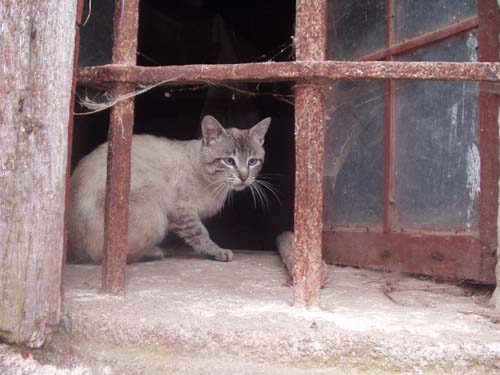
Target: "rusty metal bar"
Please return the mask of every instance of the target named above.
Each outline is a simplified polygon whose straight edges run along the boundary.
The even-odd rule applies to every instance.
[[[326,122],[324,110],[324,88],[316,83],[305,81],[295,86],[295,121],[296,155],[295,200],[294,227],[295,234],[294,243],[293,296],[293,305],[315,306],[319,304],[321,281],[322,251],[323,203],[323,170],[324,134]],[[321,61],[326,59],[326,14],[327,4],[326,0],[296,0],[296,59],[309,61],[314,60]]]
[[[131,98],[120,102],[111,108],[108,142],[107,183],[106,189],[104,255],[102,273],[103,289],[108,292],[119,293],[125,291],[125,278],[126,254],[128,243],[128,213],[131,165],[130,157],[134,114],[134,100]],[[136,65],[139,0],[116,0],[114,16],[114,41],[112,58],[113,64],[122,65],[129,67]],[[126,83],[117,83],[112,92],[115,97],[122,95],[134,89],[134,84]]]
[[[432,43],[442,40],[450,36],[464,32],[478,27],[480,17],[474,16],[453,24],[419,36],[394,45],[386,45],[386,49],[370,53],[356,58],[357,61],[381,60],[382,59],[409,51],[423,46]],[[389,18],[386,22],[390,22]]]
[[[394,139],[394,104],[395,82],[392,80],[387,80],[386,85],[386,95],[385,99],[386,103],[385,122],[384,166],[384,170],[383,227],[384,233],[388,233],[391,229],[395,211],[394,206],[394,165],[393,161]],[[386,5],[386,31],[385,40],[386,46],[389,50],[393,44],[395,27],[394,6],[394,0],[387,0]],[[393,55],[388,55],[388,61],[393,61]]]
[[[484,242],[479,238],[469,235],[459,235],[439,233],[403,232],[393,232],[387,233],[360,231],[353,232],[351,228],[335,228],[335,230],[324,230],[325,250],[324,254],[328,263],[341,265],[373,268],[378,269],[429,275],[439,279],[472,280],[480,283],[495,284],[495,264],[496,258],[494,253],[484,254]]]
[[[499,160],[499,131],[498,120],[500,101],[499,95],[490,91],[487,83],[480,83],[479,88],[479,124],[478,129],[480,164],[480,191],[477,204],[477,221],[480,234],[480,238],[483,242],[483,248],[482,261],[487,259],[492,254],[496,254],[498,246],[498,224],[499,176],[500,165]],[[500,12],[499,5],[496,0],[484,0],[478,2],[478,11],[480,22],[478,33],[478,60],[483,61],[499,61],[500,45],[498,37],[500,33]]]
[[[114,82],[133,83],[144,85],[150,85],[163,83],[174,86],[194,84],[225,82],[303,81],[337,79],[353,80],[368,79],[378,80],[389,79],[417,80],[470,81],[479,81],[500,82],[500,63],[418,62],[363,61],[362,62],[326,61],[297,61],[295,62],[200,65],[145,67],[140,66],[132,67],[115,65],[81,68],[79,72],[79,84],[91,86],[104,87]]]

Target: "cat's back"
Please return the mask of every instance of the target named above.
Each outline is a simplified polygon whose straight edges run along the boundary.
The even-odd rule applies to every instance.
[[[149,183],[154,180],[166,177],[173,174],[182,172],[190,162],[191,149],[196,141],[178,141],[152,135],[134,135],[132,138],[131,161],[131,168],[132,188],[139,185]],[[71,185],[73,192],[81,194],[93,194],[105,188],[107,164],[107,157],[108,143],[106,142],[99,146],[79,162],[71,177]]]
[[[144,167],[146,164],[153,168],[162,168],[175,166],[179,161],[184,162],[189,156],[189,150],[190,144],[194,141],[186,141],[172,140],[167,138],[154,136],[155,135],[134,135],[132,141],[132,149],[131,156],[132,168],[137,167]]]

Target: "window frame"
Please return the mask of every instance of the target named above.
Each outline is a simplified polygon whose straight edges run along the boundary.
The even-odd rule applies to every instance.
[[[454,228],[450,230],[430,230],[401,228],[397,223],[395,188],[395,126],[394,122],[395,82],[391,79],[386,82],[386,108],[384,158],[384,189],[382,231],[370,227],[361,229],[337,226],[325,228],[326,259],[331,263],[371,267],[390,270],[396,270],[429,275],[440,278],[465,279],[491,284],[495,282],[494,268],[496,263],[498,192],[499,166],[498,123],[497,119],[499,103],[498,96],[489,91],[488,83],[480,82],[478,98],[478,146],[481,163],[481,177],[477,208],[477,225],[470,231],[465,228]],[[394,45],[391,44],[394,39],[394,0],[387,0],[386,7],[387,14],[386,43],[387,48],[358,57],[356,61],[367,61],[377,59],[394,62],[394,56],[455,36],[474,30],[478,31],[478,62],[496,61],[500,52],[499,43],[493,38],[500,33],[500,17],[496,1],[478,1],[478,15]]]
[[[326,61],[326,19],[327,0],[296,0],[296,62],[148,67],[139,67],[135,65],[137,38],[139,0],[117,0],[115,4],[113,60],[110,65],[77,69],[79,85],[110,88],[114,95],[132,91],[136,84],[148,85],[153,84],[183,85],[207,82],[236,82],[295,81],[296,181],[295,210],[295,243],[293,279],[294,305],[319,305],[320,274],[323,246],[326,252],[326,259],[337,263],[352,264],[346,257],[350,252],[341,250],[342,239],[337,232],[323,231],[323,163],[325,118],[324,113],[324,97],[325,81],[335,79],[412,79],[455,80],[500,82],[500,63],[472,63],[365,61]],[[118,103],[112,108],[110,118],[105,226],[105,255],[103,265],[103,290],[113,293],[122,293],[125,289],[125,268],[126,264],[128,200],[130,181],[130,150],[133,122],[133,98]],[[463,252],[470,254],[470,246],[468,237],[462,246]],[[390,262],[389,268],[407,270],[398,263]],[[353,258],[360,265],[378,265],[375,263],[359,262]],[[386,233],[382,233],[382,243],[388,239]],[[372,246],[372,239],[364,238],[368,243]],[[492,212],[480,220],[490,218]],[[486,0],[490,5],[497,2]],[[493,197],[499,196],[495,189]],[[484,168],[482,164],[482,182]]]

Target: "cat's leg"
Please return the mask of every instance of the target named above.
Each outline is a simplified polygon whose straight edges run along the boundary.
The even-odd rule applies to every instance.
[[[209,256],[213,258],[217,261],[227,262],[232,260],[233,254],[231,250],[223,249],[213,242],[210,238],[207,230],[196,213],[190,210],[179,210],[176,214],[169,218],[169,229],[178,235],[189,245],[193,248],[196,253]]]
[[[164,254],[162,250],[159,246],[154,246],[144,254],[141,260],[144,261],[161,260],[165,258]]]
[[[145,256],[151,258],[158,259],[163,259],[163,253],[158,246],[162,241],[165,235],[168,222],[166,216],[159,206],[153,194],[144,194],[131,193],[129,212],[129,224],[127,260],[128,263],[139,261]]]

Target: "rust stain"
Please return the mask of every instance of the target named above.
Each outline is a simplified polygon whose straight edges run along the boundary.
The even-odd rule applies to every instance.
[[[500,96],[490,91],[487,83],[480,83],[479,88],[479,139],[480,165],[480,193],[478,197],[478,221],[479,235],[484,244],[482,256],[485,272],[488,268],[488,260],[496,251],[498,246],[497,225],[499,190],[498,182],[500,177],[498,116],[500,103]],[[487,62],[499,61],[500,45],[498,38],[500,31],[500,11],[497,1],[493,0],[478,1],[478,9],[479,17],[482,21],[479,26],[478,33],[479,46],[478,51],[478,57],[480,61]]]
[[[305,80],[295,86],[295,123],[296,161],[294,235],[293,299],[294,305],[314,306],[319,305],[322,276],[322,239],[323,217],[323,172],[325,117],[324,107],[325,103],[324,89],[320,84]],[[326,60],[326,0],[297,0],[296,29],[296,60]],[[307,71],[307,67],[302,65],[301,75]]]
[[[457,235],[450,233],[412,233],[354,232],[340,228],[323,230],[324,242],[324,253],[327,263],[351,266],[358,266],[376,269],[398,271],[432,276],[438,279],[469,280],[485,284],[495,284],[495,273],[496,255],[491,253],[485,254],[485,242],[472,235]]]
[[[496,62],[461,63],[457,62],[414,62],[380,61],[297,61],[295,62],[261,63],[169,66],[152,67],[109,65],[81,68],[78,75],[80,84],[90,86],[105,87],[117,82],[125,82],[151,85],[163,82],[169,85],[180,85],[223,82],[247,82],[288,81],[305,82],[343,79],[350,80],[370,79],[377,80],[393,79],[410,80],[476,81],[500,82],[500,63]]]
[[[296,56],[296,61],[322,61],[326,60],[327,10],[327,0],[296,0],[296,30],[295,34]]]
[[[103,271],[103,291],[119,294],[125,290],[125,279],[126,255],[128,244],[128,214],[131,166],[130,156],[134,115],[134,99],[130,98],[117,104],[111,108],[108,141],[107,181],[105,209],[105,229]],[[114,64],[121,65],[129,68],[135,66],[136,60],[138,21],[138,0],[116,0],[114,18],[114,40],[112,60]],[[134,85],[129,83],[117,83],[111,92],[116,97],[133,90]]]
[[[294,305],[319,305],[319,292],[321,285],[323,195],[322,189],[323,183],[324,132],[325,126],[323,89],[309,85],[296,87],[295,98],[295,107],[296,167],[295,210],[294,222],[295,246],[293,278],[294,292]]]

